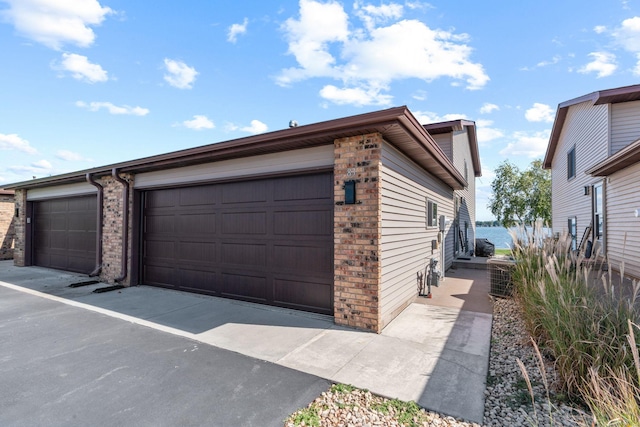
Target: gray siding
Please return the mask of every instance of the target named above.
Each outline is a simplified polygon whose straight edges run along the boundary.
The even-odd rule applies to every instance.
[[[634,213],[636,209],[640,209],[640,194],[638,187],[640,180],[640,164],[635,164],[610,176],[605,190],[606,204],[606,236],[607,252],[611,264],[614,269],[619,269],[623,260],[625,273],[640,279],[640,217],[635,217]]]
[[[416,272],[423,272],[430,258],[441,260],[441,249],[431,250],[431,240],[437,240],[438,227],[426,229],[425,198],[438,202],[438,214],[453,218],[453,190],[421,168],[386,142],[382,148],[382,163],[380,175],[382,192],[381,211],[381,246],[380,259],[382,276],[380,297],[381,317],[382,327],[395,317],[417,294]],[[446,257],[445,266],[452,265],[453,239],[449,237],[450,225],[446,231]],[[442,261],[438,265],[442,271]]]
[[[594,105],[588,101],[569,106],[565,123],[561,133],[552,163],[552,213],[553,231],[562,233],[567,230],[567,221],[569,217],[577,217],[577,232],[579,241],[586,227],[590,224],[592,211],[591,197],[584,194],[584,186],[591,185],[600,180],[585,174],[586,170],[607,158],[608,151],[608,135],[609,105]],[[567,154],[574,145],[576,152],[576,175],[571,179],[567,179]]]
[[[612,155],[636,140],[640,138],[640,101],[611,104],[611,150],[610,154]]]

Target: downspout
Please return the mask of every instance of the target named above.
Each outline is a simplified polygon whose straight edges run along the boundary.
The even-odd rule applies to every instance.
[[[86,173],[86,178],[87,182],[94,186],[98,189],[97,200],[97,222],[96,226],[97,230],[96,243],[96,266],[94,270],[88,275],[91,277],[97,276],[100,274],[102,266],[102,247],[103,229],[102,225],[103,213],[103,187],[94,180],[90,173]]]
[[[125,280],[128,274],[127,264],[128,265],[128,225],[129,199],[129,183],[120,176],[116,168],[112,168],[112,175],[114,179],[123,185],[123,197],[122,204],[123,208],[122,221],[122,248],[121,269],[121,273],[119,277],[115,278],[115,282],[121,282]]]

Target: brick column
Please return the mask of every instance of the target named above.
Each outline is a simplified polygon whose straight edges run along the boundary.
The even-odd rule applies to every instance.
[[[112,283],[122,273],[122,266],[121,262],[122,258],[123,232],[122,224],[123,218],[123,185],[117,181],[112,177],[104,177],[99,181],[103,188],[103,238],[102,249],[103,253],[102,262],[101,279]],[[129,225],[128,242],[123,243],[129,245],[127,261],[128,265],[128,275],[122,283],[124,285],[130,285],[130,272],[131,250],[130,250],[132,215],[132,191],[130,191],[129,210]],[[121,175],[125,180],[129,181],[130,188],[133,177],[128,175]]]
[[[380,231],[380,201],[381,195],[379,177],[382,137],[379,133],[370,134],[334,140],[334,206],[334,319],[337,324],[346,325],[379,333],[381,331],[379,313],[381,271],[379,259]],[[344,182],[349,180],[356,180],[356,204],[344,204],[345,197]]]
[[[15,266],[25,266],[26,235],[26,222],[27,218],[26,211],[27,202],[26,198],[27,194],[26,190],[16,190],[14,196],[15,209],[18,209],[19,214],[18,218],[14,218],[14,230],[15,236],[13,256]]]

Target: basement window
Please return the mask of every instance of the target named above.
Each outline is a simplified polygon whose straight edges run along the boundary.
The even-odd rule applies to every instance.
[[[426,228],[432,228],[438,226],[438,217],[437,210],[438,206],[436,202],[428,199],[424,199],[426,200],[425,206],[426,222]]]

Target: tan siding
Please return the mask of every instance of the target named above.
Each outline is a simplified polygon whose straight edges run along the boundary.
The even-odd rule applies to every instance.
[[[584,186],[591,185],[600,180],[586,174],[585,171],[607,157],[608,123],[609,105],[594,105],[589,101],[570,106],[552,163],[552,192],[553,232],[567,232],[567,218],[577,216],[577,232],[579,240],[591,220],[591,197],[584,195]],[[576,150],[576,176],[569,180],[567,178],[567,153],[575,144]]]
[[[640,101],[611,104],[611,156],[640,137]]]
[[[626,273],[640,279],[640,217],[635,217],[634,213],[636,209],[640,209],[640,193],[638,189],[640,182],[640,164],[636,164],[610,176],[606,185],[605,195],[606,199],[606,237],[607,251],[611,264],[616,270],[624,259]]]
[[[464,230],[465,220],[469,225],[469,232],[468,236],[470,249],[474,249],[475,243],[475,224],[476,212],[475,189],[475,173],[472,160],[468,133],[466,131],[455,132],[453,136],[454,144],[453,163],[460,173],[465,177],[465,160],[467,167],[467,173],[466,178],[468,182],[468,187],[462,190],[456,190],[456,194],[462,197],[462,202],[460,208],[460,229]]]
[[[97,193],[97,188],[89,183],[76,183],[72,184],[68,184],[41,188],[28,189],[27,193],[27,200],[39,200],[59,197],[63,197],[81,195],[92,194]]]
[[[442,134],[436,134],[432,136],[436,142],[444,152],[451,161],[453,158],[452,138],[451,133],[444,133]]]
[[[212,163],[138,174],[135,183],[135,188],[146,188],[184,183],[203,182],[232,177],[252,176],[276,172],[309,169],[321,167],[333,167],[334,155],[332,145],[311,148],[223,161]]]
[[[443,183],[423,170],[409,159],[388,144],[384,144],[382,152],[381,186],[382,190],[381,222],[381,252],[382,286],[380,295],[381,317],[384,326],[417,295],[416,273],[424,271],[429,259],[433,257],[440,260],[440,249],[432,251],[430,242],[437,239],[438,227],[425,229],[426,216],[425,211],[425,197],[438,203],[438,214],[453,218],[453,191]],[[447,249],[447,265],[451,265],[452,259],[449,255],[453,251],[452,246]]]

